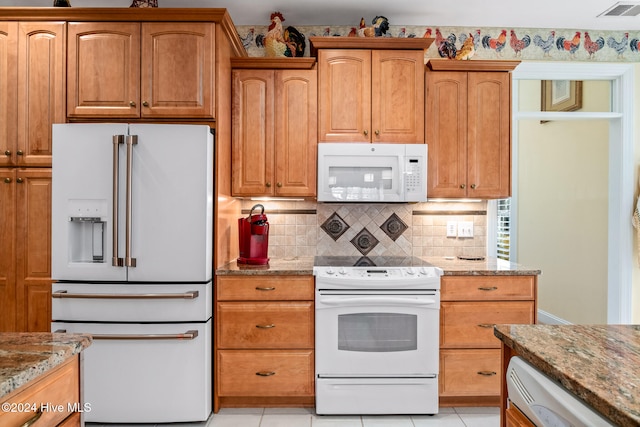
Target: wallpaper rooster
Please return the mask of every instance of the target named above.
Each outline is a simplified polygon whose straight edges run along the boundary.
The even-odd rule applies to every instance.
[[[493,38],[489,35],[482,37],[482,44],[484,48],[489,49],[495,50],[499,55],[504,48],[506,44],[506,40],[507,34],[506,30],[502,30],[500,34],[497,38]]]
[[[626,51],[627,47],[628,38],[629,34],[625,33],[621,40],[619,42],[614,39],[613,37],[609,37],[607,40],[607,45],[612,48],[616,51],[619,58],[622,58],[625,51]]]
[[[360,27],[357,31],[357,35],[360,37],[380,37],[384,36],[389,29],[389,23],[387,18],[383,16],[376,16],[372,21],[373,26],[366,26],[364,18],[361,18]]]
[[[456,57],[457,53],[457,49],[455,45],[456,41],[456,36],[452,33],[446,38],[443,37],[439,28],[436,28],[436,32],[435,43],[437,47],[439,55],[444,58],[452,59]]]
[[[605,42],[603,37],[599,37],[594,41],[591,40],[589,33],[585,31],[584,36],[584,47],[586,51],[587,51],[589,55],[589,59],[592,59],[594,54],[598,51],[603,48]]]
[[[576,32],[573,38],[570,40],[565,39],[565,37],[561,36],[557,38],[556,45],[558,50],[563,50],[569,52],[573,57],[580,46],[580,40],[581,34],[580,32]]]
[[[545,57],[550,56],[550,50],[554,47],[555,43],[555,31],[550,31],[548,36],[545,40],[539,35],[535,35],[533,41],[534,45],[540,47],[543,51],[543,56]]]
[[[474,56],[475,52],[474,36],[470,32],[469,35],[464,41],[461,47],[458,51],[456,57],[457,60],[469,60]]]
[[[283,28],[282,23],[285,19],[280,12],[273,12],[270,18],[271,22],[266,35],[259,34],[256,38],[256,46],[264,46],[265,50],[265,56],[270,57],[303,57],[306,46],[305,36],[294,27],[290,26]]]
[[[511,29],[510,34],[510,45],[513,50],[517,56],[521,55],[523,49],[527,48],[530,45],[531,39],[529,35],[525,35],[522,39],[518,39],[515,31]]]

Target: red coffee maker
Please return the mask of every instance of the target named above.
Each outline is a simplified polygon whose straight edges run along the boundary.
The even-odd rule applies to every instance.
[[[269,224],[264,211],[264,205],[257,204],[252,207],[248,217],[238,219],[239,237],[239,249],[240,255],[237,260],[238,263],[243,264],[264,265],[269,262],[268,251]],[[252,214],[258,208],[262,209],[259,214]]]

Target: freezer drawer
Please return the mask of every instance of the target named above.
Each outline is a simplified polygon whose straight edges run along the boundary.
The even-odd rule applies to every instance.
[[[64,330],[70,333],[89,333],[95,336],[93,343],[84,353],[84,400],[91,408],[85,412],[85,422],[123,423],[156,423],[205,421],[212,411],[212,391],[211,356],[212,340],[211,321],[204,323],[143,324],[114,324],[53,322],[51,331]]]
[[[212,315],[212,282],[201,284],[105,284],[79,283],[54,283],[52,287],[52,317],[54,321],[121,322],[195,322],[208,320]]]

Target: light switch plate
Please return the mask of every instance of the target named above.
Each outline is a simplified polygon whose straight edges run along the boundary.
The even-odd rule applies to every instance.
[[[461,221],[459,222],[458,223],[458,228],[457,232],[459,237],[472,238],[473,236],[473,222],[471,221]]]
[[[458,229],[458,225],[456,221],[447,221],[446,236],[449,237],[457,237]]]

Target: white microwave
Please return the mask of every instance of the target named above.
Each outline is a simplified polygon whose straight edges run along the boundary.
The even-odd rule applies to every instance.
[[[318,157],[317,200],[323,202],[426,202],[427,164],[427,144],[374,144],[352,143],[318,143]]]

